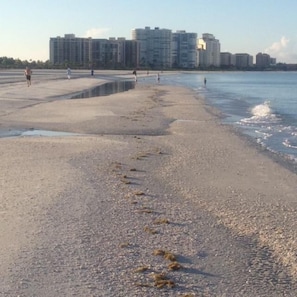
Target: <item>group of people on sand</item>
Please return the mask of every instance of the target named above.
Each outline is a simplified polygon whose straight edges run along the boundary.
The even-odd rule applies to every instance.
[[[28,88],[30,85],[31,87],[31,82],[32,70],[27,66],[25,69],[24,73],[26,78]],[[70,79],[71,77],[71,70],[68,66],[67,70],[66,75],[67,73],[67,78]],[[91,72],[91,76],[95,75],[94,74],[94,70],[92,67]]]
[[[136,70],[133,70],[132,75],[133,73],[135,82],[137,82],[137,74]],[[156,78],[157,83],[160,83],[160,75],[158,72]],[[149,71],[147,71],[147,75],[149,75]]]
[[[24,74],[26,78],[28,88],[30,85],[31,87],[31,82],[32,70],[27,66],[25,69]],[[70,79],[71,77],[71,70],[68,66],[67,71],[67,78]],[[92,69],[92,76],[94,72],[93,71]]]
[[[31,80],[32,70],[28,67],[26,67],[25,70],[25,75],[28,88],[31,84]],[[71,77],[71,70],[68,66],[67,71],[67,78],[70,79]],[[133,74],[135,78],[135,82],[137,82],[137,74],[135,69],[133,72]],[[157,77],[157,81],[159,84],[160,80],[160,75],[158,72]],[[206,86],[207,81],[205,77],[204,80],[204,86]],[[94,71],[92,68],[91,73],[92,77],[94,75]]]

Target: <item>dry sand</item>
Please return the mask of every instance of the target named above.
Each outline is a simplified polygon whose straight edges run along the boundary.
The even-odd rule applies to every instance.
[[[65,137],[21,137],[0,139],[1,162],[0,167],[0,296],[9,296],[194,296],[296,296],[297,261],[296,256],[296,230],[295,225],[297,176],[234,132],[231,128],[221,125],[217,113],[187,89],[157,85],[146,86],[139,83],[134,90],[105,97],[73,100],[54,100],[54,97],[93,86],[94,80],[84,78],[71,81],[40,81],[37,87],[24,88],[24,84],[19,83],[2,87],[0,93],[0,128],[29,128],[80,133]],[[174,254],[177,263],[164,257]]]

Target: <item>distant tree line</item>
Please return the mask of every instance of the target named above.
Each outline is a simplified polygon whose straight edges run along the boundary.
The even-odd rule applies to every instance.
[[[27,66],[34,69],[63,69],[69,67],[76,69],[80,68],[82,69],[86,69],[85,65],[80,65],[66,61],[60,64],[52,64],[49,60],[45,61],[24,60],[16,59],[9,57],[0,57],[0,69],[15,69],[24,68]],[[278,63],[278,64],[263,68],[261,68],[254,66],[252,67],[240,68],[232,66],[228,66],[216,67],[212,66],[208,67],[200,67],[191,70],[220,71],[279,71],[297,71],[297,64]],[[105,67],[101,69],[122,69],[117,64],[117,67],[113,66],[109,67]],[[180,68],[171,68],[170,70],[183,70]],[[188,68],[184,70],[190,71]]]
[[[10,57],[7,57],[3,56],[5,57],[0,57],[0,68],[5,68],[9,69],[18,68],[26,68],[24,67],[29,66],[32,68],[38,68],[42,69],[47,68],[52,68],[52,66],[49,60],[45,61],[46,62],[38,60],[37,61],[29,60],[30,61],[26,60],[15,59]]]

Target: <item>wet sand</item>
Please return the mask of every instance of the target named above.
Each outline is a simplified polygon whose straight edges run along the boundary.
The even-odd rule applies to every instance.
[[[0,179],[1,184],[0,201],[0,296],[296,296],[296,193],[297,176],[235,133],[231,128],[220,124],[219,114],[189,90],[177,87],[138,84],[134,90],[104,97],[70,100],[55,100],[55,96],[92,87],[95,82],[89,78],[79,78],[75,80],[40,81],[37,88],[18,83],[0,89],[0,128],[30,128],[75,133],[80,135],[53,137],[20,137],[0,139],[1,164]]]

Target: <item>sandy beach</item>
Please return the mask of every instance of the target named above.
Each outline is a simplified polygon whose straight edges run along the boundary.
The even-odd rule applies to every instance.
[[[137,83],[135,89],[107,96],[73,100],[57,99],[64,95],[93,87],[106,81],[82,77],[74,79],[40,80],[28,88],[24,82],[2,83],[0,91],[0,129],[31,129],[71,133],[63,136],[28,136],[0,138],[1,161],[0,166],[0,296],[56,297],[61,296],[150,296],[223,296],[227,297],[240,296],[296,296],[297,289],[296,222],[296,195],[297,175],[261,149],[252,145],[229,127],[221,124],[219,114],[189,89],[155,84]]]

